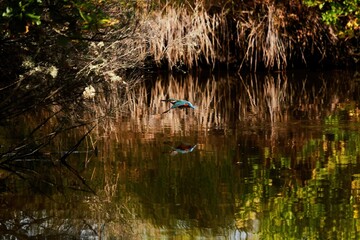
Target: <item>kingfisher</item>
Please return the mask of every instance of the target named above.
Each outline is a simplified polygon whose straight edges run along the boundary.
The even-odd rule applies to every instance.
[[[178,100],[173,98],[170,98],[165,100],[160,100],[166,102],[170,102],[172,105],[167,111],[163,112],[163,114],[168,112],[172,109],[179,108],[181,109],[186,108],[190,108],[195,109],[195,106],[190,102],[186,100]]]
[[[184,143],[180,143],[178,146],[174,147],[172,147],[172,152],[171,150],[170,155],[183,154],[189,153],[194,152],[192,151],[196,148],[197,144],[193,145],[188,144]]]

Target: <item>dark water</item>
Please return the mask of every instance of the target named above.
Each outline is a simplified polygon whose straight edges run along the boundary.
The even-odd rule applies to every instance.
[[[21,147],[21,140],[29,134],[28,124],[42,118],[41,114],[17,120],[17,125],[3,126],[1,130],[2,168],[0,175],[0,201],[1,205],[0,230],[1,239],[23,239],[31,236],[40,239],[319,239],[359,239],[360,175],[360,137],[359,84],[354,74],[341,72],[328,74],[290,74],[287,78],[283,76],[247,78],[228,77],[201,79],[201,83],[190,85],[193,80],[182,76],[180,80],[161,79],[139,91],[146,92],[146,100],[140,100],[133,110],[130,118],[103,123],[85,137],[79,146],[63,161],[67,151],[77,144],[89,128],[72,129],[54,138],[46,139],[49,144],[34,154],[12,156],[7,150],[14,146]],[[169,96],[191,99],[198,107],[195,111],[172,111],[168,114],[161,114],[168,106],[160,103],[159,99]],[[34,137],[34,143],[38,143],[41,139]],[[44,132],[51,132],[51,127],[47,127]]]

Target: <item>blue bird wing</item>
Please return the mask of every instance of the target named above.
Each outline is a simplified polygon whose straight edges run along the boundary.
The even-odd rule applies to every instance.
[[[173,104],[168,111],[166,111],[167,113],[170,109],[181,108],[191,108],[195,109],[195,106],[191,105],[193,104],[188,101],[184,100],[177,100],[177,101],[173,103]]]
[[[182,106],[185,104],[181,101],[178,101],[174,103],[171,108],[177,108]]]

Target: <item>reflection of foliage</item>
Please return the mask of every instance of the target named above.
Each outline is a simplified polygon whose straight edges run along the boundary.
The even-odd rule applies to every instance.
[[[352,238],[355,232],[352,215],[355,211],[351,203],[352,195],[350,190],[355,184],[351,182],[352,176],[352,166],[358,164],[356,161],[338,162],[338,157],[345,155],[349,160],[360,154],[359,150],[345,147],[346,151],[339,149],[336,143],[332,148],[322,148],[325,139],[312,139],[298,154],[299,162],[310,162],[306,165],[311,168],[306,170],[304,163],[297,169],[295,162],[289,160],[291,164],[284,168],[284,156],[273,155],[274,161],[272,169],[260,168],[253,165],[254,181],[249,184],[252,188],[246,195],[242,194],[238,201],[237,226],[245,232],[259,234],[265,239],[271,236],[282,239],[318,238],[322,239],[335,238]],[[347,146],[351,147],[355,143],[359,141],[359,134],[351,135],[342,133],[341,136],[346,135]],[[312,172],[310,179],[302,178],[300,183],[295,179],[304,175],[304,170]],[[279,176],[284,181],[278,181]],[[329,154],[334,156],[328,159]],[[341,139],[335,141],[341,143]],[[315,164],[312,170],[311,164]],[[276,163],[281,159],[281,163]]]
[[[36,214],[32,211],[22,211],[24,210],[14,211],[11,209],[13,211],[5,213],[3,210],[0,219],[0,224],[3,226],[0,231],[2,239],[50,239],[79,239],[79,232],[82,232],[81,236],[85,239],[97,237],[98,233],[96,232],[98,223],[94,222],[88,222],[81,219],[76,220],[75,218],[70,220],[65,218],[60,219],[53,216],[49,213],[44,212]]]
[[[55,161],[58,161],[62,166],[66,168],[86,186],[91,191],[93,191],[79,174],[67,161],[68,157],[74,152],[77,151],[81,143],[88,135],[92,129],[92,128],[86,133],[82,135],[78,141],[73,144],[66,150],[64,149],[59,152],[54,152],[49,148],[64,132],[68,132],[74,129],[83,127],[85,124],[78,125],[74,123],[70,126],[70,120],[67,127],[64,123],[60,123],[55,120],[59,116],[61,111],[53,113],[44,113],[49,115],[40,123],[27,122],[28,125],[25,127],[23,122],[19,119],[11,120],[17,127],[14,129],[2,129],[0,141],[2,147],[0,153],[0,168],[14,174],[23,179],[36,177],[37,173],[40,182],[43,178],[45,183],[50,184],[54,179],[50,180],[51,176],[43,176],[42,171],[47,172],[41,167],[51,167]],[[31,168],[37,166],[42,169],[38,171]],[[10,139],[8,131],[11,131],[12,136]]]
[[[83,133],[86,129],[86,123],[76,123],[66,117],[63,109],[54,113],[43,110],[41,113],[31,114],[7,120],[10,126],[0,128],[0,197],[2,205],[0,224],[1,224],[0,235],[11,238],[27,239],[31,237],[36,238],[79,238],[80,234],[84,238],[100,236],[103,231],[103,222],[96,219],[93,215],[101,213],[88,211],[91,203],[96,202],[94,191],[82,175],[83,163],[96,154],[93,148],[89,149],[84,143],[90,131]],[[90,202],[83,199],[95,198]],[[83,208],[84,211],[75,211]]]

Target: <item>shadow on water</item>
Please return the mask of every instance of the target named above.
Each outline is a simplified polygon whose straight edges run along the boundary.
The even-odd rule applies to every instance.
[[[288,74],[212,76],[208,78],[197,76],[158,77],[150,84],[146,82],[127,93],[130,115],[121,119],[103,118],[94,131],[89,134],[86,126],[59,133],[56,138],[51,137],[57,126],[50,124],[41,128],[25,149],[40,149],[31,155],[18,156],[10,161],[13,168],[1,172],[0,189],[2,207],[1,214],[1,234],[9,239],[13,236],[20,238],[25,236],[48,237],[53,236],[86,239],[152,239],[181,238],[234,239],[264,239],[268,238],[289,239],[346,239],[357,238],[359,229],[360,179],[359,82],[348,72],[334,72],[330,74],[297,72]],[[3,127],[1,131],[2,161],[12,156],[7,149],[16,149],[20,144],[45,116],[40,115],[21,118],[15,128]],[[169,97],[190,100],[198,108],[185,110],[177,109],[162,114],[170,105],[160,101]],[[67,163],[73,170],[60,162],[65,154]]]

